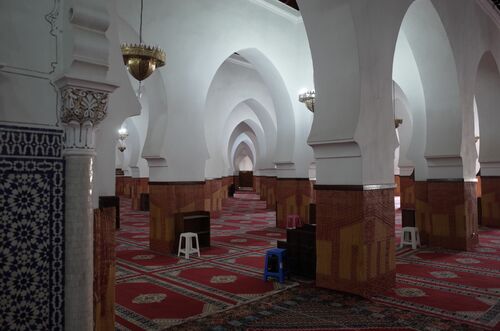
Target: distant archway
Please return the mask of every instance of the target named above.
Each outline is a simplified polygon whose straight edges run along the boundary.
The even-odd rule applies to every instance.
[[[490,51],[486,51],[482,56],[479,62],[477,73],[475,88],[475,99],[477,107],[477,118],[479,126],[479,140],[480,144],[479,157],[479,161],[481,165],[481,175],[488,175],[490,169],[497,168],[500,163],[500,151],[498,147],[500,140],[500,131],[498,128],[500,121],[500,113],[498,108],[500,104],[500,74],[498,64]]]

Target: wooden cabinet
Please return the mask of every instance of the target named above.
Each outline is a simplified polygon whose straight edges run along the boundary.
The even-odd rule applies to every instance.
[[[192,212],[178,213],[174,214],[175,220],[175,240],[176,244],[174,248],[175,252],[177,252],[180,234],[184,232],[190,232],[197,233],[199,241],[200,247],[210,247],[210,213],[205,211],[196,211]]]
[[[286,246],[289,270],[290,274],[300,276],[311,279],[315,279],[316,273],[316,227],[313,225],[306,224],[299,228],[287,230],[287,239]]]

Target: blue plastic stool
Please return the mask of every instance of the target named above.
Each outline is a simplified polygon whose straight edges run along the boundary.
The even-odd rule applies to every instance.
[[[264,272],[264,281],[267,281],[267,277],[277,277],[280,283],[284,283],[284,279],[287,272],[285,265],[286,253],[286,249],[275,248],[266,251],[265,267]],[[268,271],[269,261],[272,256],[278,256],[278,271],[276,272]]]

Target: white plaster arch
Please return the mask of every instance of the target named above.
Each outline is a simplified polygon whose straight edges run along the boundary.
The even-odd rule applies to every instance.
[[[406,109],[410,111],[412,120],[412,133],[410,137],[410,142],[406,153],[407,157],[411,164],[402,164],[400,161],[400,169],[402,168],[402,175],[410,175],[413,169],[412,164],[415,170],[415,178],[418,180],[427,180],[427,162],[424,157],[426,141],[426,112],[424,91],[417,64],[404,30],[400,29],[396,45],[393,63],[393,68],[392,72],[395,85],[395,90],[396,98],[403,101]],[[401,131],[407,132],[406,128],[402,127]]]
[[[167,51],[167,68],[162,68],[164,85],[168,93],[167,103],[168,113],[165,141],[165,152],[168,160],[156,177],[150,174],[151,181],[188,180],[202,180],[205,176],[205,163],[209,156],[205,140],[203,112],[210,85],[214,75],[222,63],[234,52],[240,50],[250,50],[244,54],[250,61],[252,57],[259,57],[252,50],[259,50],[275,68],[282,79],[286,93],[294,96],[305,80],[311,81],[310,61],[308,55],[307,41],[301,21],[282,17],[255,2],[244,0],[219,0],[209,4],[204,1],[173,1],[151,0],[144,7],[144,36]],[[294,140],[287,141],[287,136],[295,137],[295,127],[278,129],[279,140],[286,143],[276,156],[279,160],[290,161],[294,156]],[[119,3],[119,14],[131,22],[137,22],[138,5],[136,1],[124,0]],[[295,116],[300,104],[289,96],[288,101],[280,100],[279,103],[288,102],[289,107],[283,109],[292,116],[284,116],[284,122],[295,123]],[[182,146],[173,142],[190,130],[189,137],[184,140]],[[263,76],[272,76],[273,72],[265,67]]]
[[[237,147],[234,153],[233,164],[234,173],[236,174],[237,172],[241,170],[246,170],[240,168],[243,159],[248,158],[250,163],[252,164],[252,168],[253,168],[254,160],[254,156],[250,148],[245,141],[242,141]],[[252,170],[254,169],[250,169],[248,170]]]
[[[426,139],[425,157],[427,161],[428,172],[427,176],[432,179],[449,178],[463,178],[463,170],[461,154],[462,128],[462,115],[460,105],[461,96],[454,53],[446,30],[438,12],[430,0],[415,0],[408,9],[401,24],[401,28],[404,32],[412,51],[419,72],[425,98],[426,116]],[[441,134],[446,131],[446,135]]]
[[[397,1],[382,0],[374,2],[341,0],[337,1],[299,0],[299,4],[308,35],[315,70],[316,102],[314,119],[308,143],[313,147],[317,166],[317,184],[347,184],[351,185],[392,184],[394,180],[394,148],[395,135],[392,106],[392,82],[391,71],[395,46],[402,19],[411,1]]]
[[[222,131],[222,138],[220,142],[221,150],[220,159],[222,162],[219,166],[220,169],[229,167],[231,158],[228,154],[228,148],[232,148],[231,147],[237,134],[245,131],[250,132],[255,136],[255,144],[259,153],[256,154],[257,158],[253,165],[257,169],[272,162],[273,154],[269,153],[267,142],[273,138],[268,138],[269,134],[265,130],[259,118],[252,108],[249,107],[247,103],[243,102],[238,104],[227,118]]]
[[[480,138],[480,142],[479,161],[481,165],[481,175],[498,175],[500,172],[500,151],[498,147],[500,143],[500,131],[498,128],[500,121],[500,113],[498,108],[500,104],[500,74],[498,64],[490,51],[486,51],[481,57],[478,66],[475,87],[475,99],[477,106],[477,114],[479,126]]]
[[[261,76],[247,60],[240,56],[233,54],[218,69],[211,83],[206,100],[204,113],[205,139],[209,155],[205,165],[205,178],[215,178],[226,174],[220,173],[223,167],[227,148],[227,136],[232,132],[233,126],[246,119],[256,119],[265,134],[265,145],[266,156],[260,156],[259,160],[268,159],[273,160],[277,140],[276,115],[273,98],[267,86]]]
[[[125,175],[130,175],[133,177],[140,177],[140,174],[138,174],[138,165],[141,151],[142,147],[140,136],[138,129],[133,119],[135,117],[128,117],[124,122],[121,127],[125,128],[128,132],[128,136],[125,141],[126,148],[124,152],[122,152],[123,156],[123,162],[122,164]]]
[[[224,109],[220,110],[220,106],[224,107],[228,110],[239,109],[241,104],[245,104],[258,117],[258,122],[266,136],[264,152],[268,151],[268,156],[261,155],[260,160],[270,160],[266,163],[283,160],[293,161],[295,134],[295,119],[290,97],[280,73],[268,58],[259,50],[255,48],[246,48],[237,52],[244,62],[248,61],[248,67],[255,71],[268,91],[271,100],[266,100],[266,95],[261,96],[264,100],[259,100],[255,95],[249,94],[250,89],[246,89],[235,91],[243,99],[227,98],[238,104],[228,104],[220,94],[218,98],[213,97],[221,88],[220,84],[216,84],[223,71],[234,64],[228,63],[227,59],[222,62],[214,75],[206,97],[205,114],[205,139],[210,157],[206,165],[206,170],[215,167],[217,155],[216,149],[218,144],[213,138],[214,133],[220,132],[217,128],[223,123]],[[217,108],[213,106],[216,102],[219,106]],[[279,143],[280,149],[275,148]],[[251,75],[246,72],[242,74]],[[258,165],[254,161],[254,166]]]
[[[409,159],[408,152],[412,141],[413,129],[413,117],[411,110],[410,103],[406,95],[399,85],[395,82],[393,82],[394,86],[394,98],[395,118],[402,119],[403,123],[396,129],[397,133],[398,143],[397,161],[395,164],[399,169],[399,174],[406,175],[404,176],[410,175],[414,167],[414,163]]]
[[[257,152],[255,144],[254,139],[249,132],[245,132],[239,134],[234,141],[231,149],[229,152],[229,169],[232,175],[237,174],[236,170],[237,170],[236,166],[237,164],[236,160],[238,155],[242,152],[242,148],[246,148],[246,153],[250,156],[253,163],[255,166]]]
[[[225,154],[225,163],[226,167],[232,167],[232,161],[234,158],[235,146],[239,145],[239,138],[244,137],[250,139],[252,148],[252,151],[254,156],[253,161],[254,165],[259,165],[259,159],[263,157],[264,153],[261,152],[261,146],[263,142],[262,132],[257,124],[251,120],[246,120],[241,122],[236,126],[232,129],[231,134],[225,144],[227,147],[227,151]]]

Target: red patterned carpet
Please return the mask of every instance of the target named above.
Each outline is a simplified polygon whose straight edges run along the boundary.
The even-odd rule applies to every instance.
[[[288,283],[285,287],[275,282],[263,282],[264,252],[286,236],[285,232],[274,228],[275,213],[264,209],[265,204],[257,199],[256,195],[247,192],[236,194],[235,199],[227,199],[221,218],[211,220],[212,247],[202,250],[202,257],[188,260],[171,256],[158,255],[148,250],[148,213],[131,211],[129,200],[122,198],[122,228],[117,234],[117,301],[116,310],[117,330],[160,330],[191,320],[174,328],[181,330],[377,330],[500,330],[500,230],[481,229],[480,246],[473,252],[462,252],[422,248],[414,251],[407,247],[397,250],[397,286],[370,301],[348,295],[304,285],[282,292],[287,287],[293,287],[295,283]],[[401,213],[396,199],[396,235],[398,243],[401,231]]]
[[[283,285],[272,281],[264,282],[262,278],[265,250],[276,246],[276,240],[286,238],[286,233],[273,227],[275,223],[275,213],[265,209],[265,202],[259,201],[255,194],[243,192],[236,194],[234,199],[227,200],[220,218],[211,220],[211,248],[202,249],[200,258],[192,257],[188,260],[172,255],[167,256],[156,254],[148,249],[149,243],[149,212],[131,211],[131,200],[121,197],[121,228],[117,235],[116,326],[118,330],[161,330],[189,319],[196,318],[260,299],[298,284],[290,281]]]
[[[396,269],[397,273],[397,287],[373,299],[378,302],[398,307],[441,317],[488,329],[500,330],[500,230],[480,229],[480,245],[472,252],[461,252],[450,250],[431,248],[421,248],[417,250],[412,250],[406,247],[397,251]],[[401,212],[396,212],[396,236],[401,235]]]

